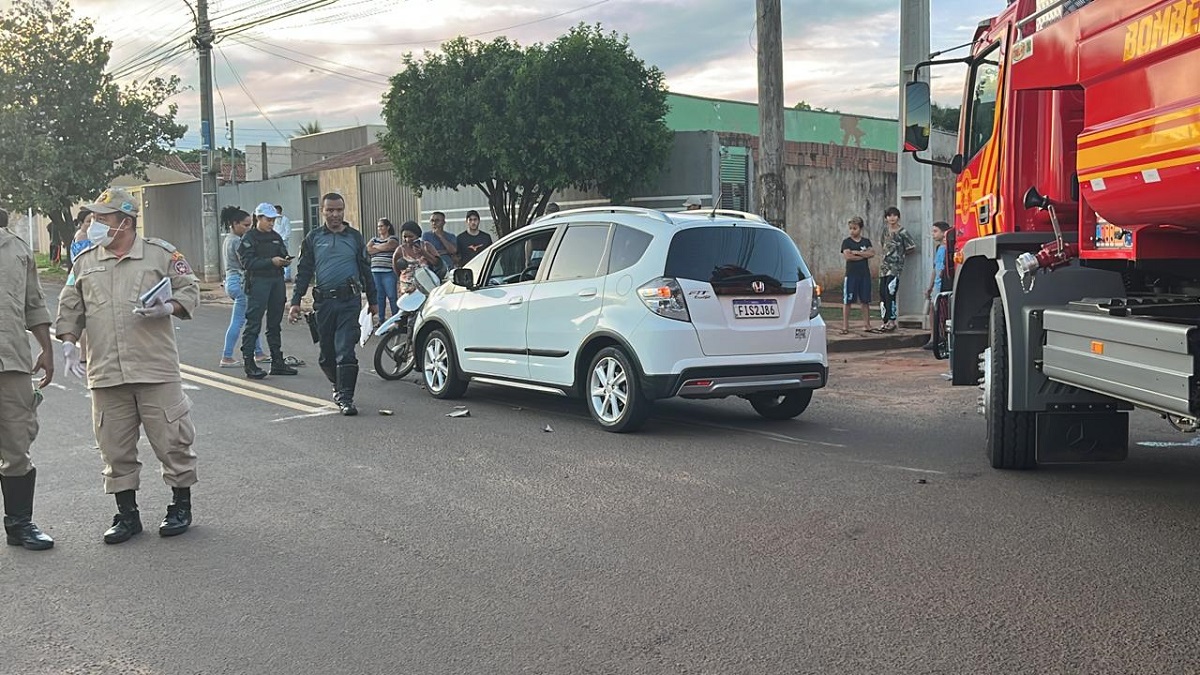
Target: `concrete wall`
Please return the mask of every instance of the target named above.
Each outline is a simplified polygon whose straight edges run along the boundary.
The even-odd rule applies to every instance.
[[[199,179],[190,182],[158,185],[147,185],[129,188],[132,194],[141,201],[140,208],[139,228],[144,236],[163,239],[174,245],[189,261],[196,270],[203,270],[204,255],[201,216],[201,187]]]
[[[292,225],[292,232],[287,242],[289,252],[298,257],[305,230],[306,211],[302,193],[302,180],[300,176],[289,176],[270,180],[244,183],[233,186],[221,186],[218,190],[218,203],[219,209],[232,204],[252,213],[254,208],[260,203],[266,202],[282,206]]]
[[[635,189],[627,205],[669,211],[682,210],[682,203],[689,196],[701,196],[706,206],[711,206],[718,174],[719,156],[719,142],[715,131],[675,132],[674,142],[667,162],[654,180]],[[465,186],[456,190],[444,189],[425,190],[420,200],[420,225],[426,230],[432,211],[443,211],[447,218],[447,231],[457,233],[465,230],[465,215],[471,209],[477,210],[481,217],[481,228],[496,235],[487,201],[483,193],[474,186]],[[567,189],[553,194],[550,199],[564,209],[569,209],[608,205],[612,202],[598,193]]]
[[[266,146],[266,157],[267,179],[292,168],[292,149],[287,146]],[[245,178],[246,182],[252,182],[264,180],[263,175],[263,149],[261,144],[244,146],[246,173]]]
[[[355,149],[361,148],[377,141],[377,136],[387,129],[382,125],[366,125],[357,127],[326,132],[291,139],[291,168],[294,169],[306,166]]]

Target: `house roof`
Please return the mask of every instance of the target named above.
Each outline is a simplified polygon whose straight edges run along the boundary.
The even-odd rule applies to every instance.
[[[327,170],[384,163],[388,161],[379,143],[375,142],[360,148],[334,156],[318,162],[276,174],[277,177],[315,173]]]
[[[188,174],[197,178],[201,178],[201,164],[197,162],[183,162],[176,154],[167,156],[161,163],[165,167]],[[218,184],[230,184],[234,166],[222,160],[218,170]],[[246,174],[246,167],[244,162],[236,163],[236,182],[245,182]]]

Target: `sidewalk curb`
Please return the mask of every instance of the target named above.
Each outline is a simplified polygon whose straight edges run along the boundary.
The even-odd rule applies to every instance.
[[[866,351],[878,351],[894,349],[918,348],[924,345],[930,336],[923,332],[918,334],[886,335],[837,340],[828,340],[827,347],[827,353],[848,353]]]

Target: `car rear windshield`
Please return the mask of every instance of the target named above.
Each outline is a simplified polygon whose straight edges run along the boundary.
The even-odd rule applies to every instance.
[[[667,256],[665,276],[711,283],[717,292],[743,292],[763,287],[755,286],[755,282],[762,282],[769,290],[777,292],[794,292],[798,282],[808,278],[810,274],[794,242],[781,230],[757,227],[724,226],[687,229],[675,234]]]

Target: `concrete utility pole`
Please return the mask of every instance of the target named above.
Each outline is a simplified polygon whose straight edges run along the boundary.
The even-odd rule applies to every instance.
[[[231,185],[237,185],[237,175],[236,166],[237,164],[234,120],[230,119],[228,122],[229,127],[230,157],[230,162],[231,168],[229,181]]]
[[[897,140],[898,154],[898,192],[903,224],[917,242],[918,248],[907,260],[897,296],[901,315],[907,319],[924,321],[926,315],[924,292],[933,269],[933,252],[929,232],[933,219],[933,179],[931,166],[918,163],[903,151],[903,122]],[[906,103],[904,97],[905,83],[911,81],[916,64],[929,59],[930,51],[930,0],[901,0],[900,27],[899,119],[903,120]],[[928,80],[928,68],[921,79]]]
[[[214,37],[208,17],[208,0],[198,0],[196,10],[196,33],[192,40],[199,52],[201,108],[201,176],[202,204],[201,221],[204,257],[202,278],[208,282],[219,281],[221,276],[220,261],[220,238],[217,205],[217,184],[216,147],[213,141],[214,113],[213,108],[213,83],[211,54]]]
[[[759,115],[760,126],[757,174],[758,212],[771,224],[786,230],[786,204],[785,153],[781,19],[781,0],[757,0],[758,67]]]

